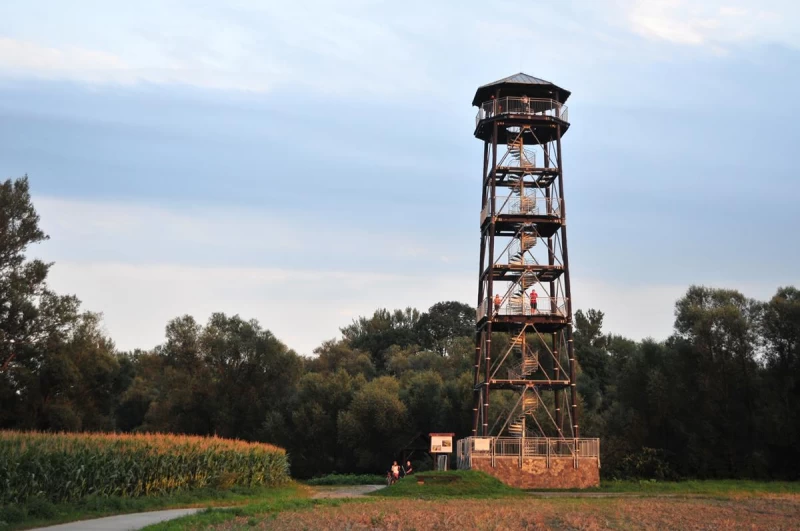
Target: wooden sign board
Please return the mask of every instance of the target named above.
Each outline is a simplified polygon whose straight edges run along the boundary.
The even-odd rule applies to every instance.
[[[491,438],[473,438],[473,451],[491,451]]]
[[[434,454],[445,453],[453,453],[453,439],[454,433],[430,433],[431,443],[431,448],[430,452]]]

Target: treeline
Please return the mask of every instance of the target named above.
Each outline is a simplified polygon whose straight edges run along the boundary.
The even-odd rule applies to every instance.
[[[167,323],[165,342],[151,351],[119,352],[101,330],[98,315],[81,311],[77,298],[54,294],[45,283],[49,264],[24,258],[26,247],[44,239],[29,195],[27,178],[0,186],[0,428],[76,431],[154,431],[218,436],[273,443],[288,449],[294,476],[305,477],[328,472],[381,472],[400,451],[431,431],[452,431],[463,437],[471,428],[474,307],[456,302],[442,302],[421,313],[412,309],[376,312],[343,328],[341,338],[324,342],[309,359],[298,355],[255,321],[216,313],[204,325],[187,315]],[[675,332],[666,342],[634,341],[603,333],[601,311],[576,312],[575,319],[583,434],[602,438],[603,475],[621,477],[747,477],[800,479],[800,291],[782,287],[769,302],[752,301],[735,291],[692,287],[676,306]],[[498,413],[503,406],[501,399],[492,406]]]

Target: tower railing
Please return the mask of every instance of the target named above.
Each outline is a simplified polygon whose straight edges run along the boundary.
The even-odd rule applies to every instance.
[[[567,314],[567,297],[553,297],[539,296],[537,300],[537,308],[533,311],[529,303],[529,297],[511,295],[501,300],[500,309],[496,309],[494,303],[487,298],[483,300],[477,309],[477,320],[479,321],[487,316],[491,310],[492,315],[512,316],[516,315],[527,316],[545,315],[546,316],[560,316],[565,317]]]
[[[567,106],[555,100],[549,99],[530,98],[522,97],[504,97],[484,102],[479,108],[476,118],[476,125],[482,120],[491,118],[500,115],[528,115],[555,118],[568,122],[568,110]]]
[[[522,438],[516,437],[467,437],[457,442],[457,460],[459,468],[464,469],[470,468],[473,458],[514,457],[570,457],[574,459],[587,458],[600,458],[600,442],[598,438],[571,438],[529,437]],[[482,440],[484,449],[476,450],[478,440]]]

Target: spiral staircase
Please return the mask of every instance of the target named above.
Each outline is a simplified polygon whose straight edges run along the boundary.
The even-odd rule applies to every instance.
[[[523,396],[521,402],[521,410],[519,415],[514,420],[510,422],[507,429],[509,434],[516,437],[523,437],[526,431],[525,422],[526,416],[534,413],[537,409],[539,405],[539,400],[538,395],[526,392]]]

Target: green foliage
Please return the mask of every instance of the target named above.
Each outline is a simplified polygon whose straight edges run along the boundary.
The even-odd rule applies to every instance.
[[[435,304],[426,312],[421,315],[415,326],[419,342],[423,347],[432,349],[442,355],[451,353],[454,341],[458,338],[465,337],[471,337],[475,332],[476,311],[474,307],[458,302],[450,301]]]
[[[641,450],[629,454],[622,458],[617,469],[617,473],[622,477],[627,478],[651,478],[657,480],[672,480],[677,479],[677,476],[671,468],[663,450],[650,448],[642,448]]]
[[[222,488],[238,485],[250,487],[279,485],[288,481],[288,461],[284,450],[270,445],[247,443],[222,439],[163,435],[128,436],[107,434],[48,434],[0,431],[0,486],[0,504],[21,503],[41,496],[52,502],[73,501],[89,496],[125,496],[132,497],[162,495],[177,491],[209,487]],[[39,507],[32,501],[31,510]]]
[[[362,469],[378,470],[388,467],[387,456],[392,456],[395,451],[401,447],[407,437],[409,420],[406,406],[400,398],[400,382],[389,376],[383,376],[368,383],[354,395],[350,406],[345,410],[339,412],[337,422],[339,442],[343,445],[352,449],[356,462],[356,466]]]
[[[324,476],[316,477],[306,481],[306,484],[314,486],[353,485],[383,485],[386,481],[385,476],[370,474],[341,474],[333,473]]]
[[[376,310],[371,318],[360,317],[351,324],[341,329],[342,335],[354,349],[369,352],[375,365],[378,370],[383,369],[385,364],[385,352],[393,345],[405,347],[416,343],[418,339],[416,331],[416,326],[421,314],[415,309],[407,308],[403,310],[396,310],[392,312],[385,309]]]

